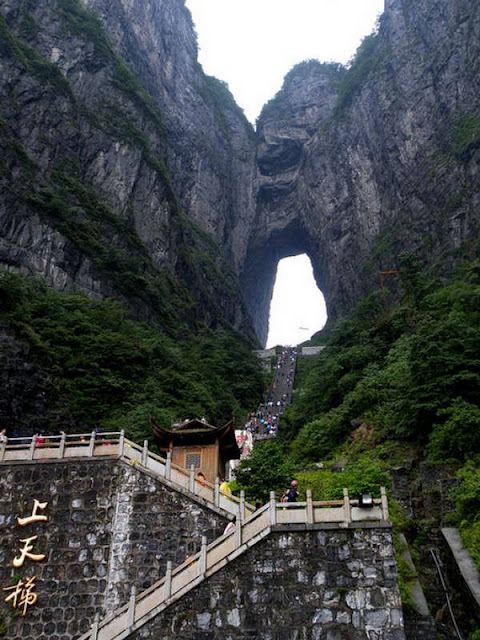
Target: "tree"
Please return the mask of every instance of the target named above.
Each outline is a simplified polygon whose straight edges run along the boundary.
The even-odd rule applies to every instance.
[[[281,444],[275,440],[257,442],[250,457],[242,461],[236,473],[236,488],[245,491],[247,500],[265,503],[269,498],[270,491],[282,492],[291,483],[294,465],[286,456]]]

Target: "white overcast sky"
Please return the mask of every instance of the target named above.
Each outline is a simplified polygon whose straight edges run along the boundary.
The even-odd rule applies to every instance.
[[[239,106],[243,108],[248,119],[254,124],[264,104],[270,100],[282,86],[283,78],[294,65],[306,59],[314,58],[323,62],[334,61],[346,64],[354,54],[363,37],[372,32],[377,18],[384,10],[384,0],[186,0],[186,4],[191,11],[198,35],[199,61],[208,75],[213,75],[227,83]],[[280,261],[271,309],[268,345],[283,344],[296,344],[307,339],[325,324],[326,313],[322,294],[316,288],[309,259],[305,255]]]
[[[326,311],[324,298],[316,286],[310,259],[305,254],[297,256],[286,258],[279,262],[276,281],[271,304],[269,333],[267,343],[267,349],[276,345],[295,345],[309,339],[311,335],[323,327],[326,320]]]
[[[376,19],[384,7],[384,0],[187,0],[186,4],[191,11],[198,35],[199,49],[199,60],[207,73],[227,82],[237,102],[244,110],[253,124],[262,107],[281,88],[283,77],[297,63],[310,58],[347,63],[364,37],[373,31]]]

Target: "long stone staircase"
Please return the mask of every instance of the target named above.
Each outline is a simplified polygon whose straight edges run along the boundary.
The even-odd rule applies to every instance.
[[[275,493],[271,494],[270,502],[249,516],[247,520],[238,522],[233,532],[221,536],[210,544],[203,538],[201,551],[173,570],[170,563],[165,577],[138,595],[133,590],[129,603],[101,621],[95,620],[91,632],[83,635],[79,640],[121,640],[126,638],[178,600],[187,593],[268,536],[273,531],[287,531],[293,528],[305,530],[319,524],[329,524],[340,527],[362,526],[374,522],[376,527],[391,527],[388,518],[388,507],[385,489],[382,488],[380,499],[375,500],[372,508],[359,508],[357,499],[351,501],[345,488],[343,501],[312,501],[311,492],[307,492],[307,501],[297,503],[276,503]]]
[[[137,595],[133,587],[128,603],[102,620],[95,618],[90,631],[78,640],[121,640],[128,637],[196,587],[274,532],[305,531],[326,527],[345,529],[363,527],[390,528],[386,492],[382,487],[380,499],[375,499],[371,508],[360,507],[357,500],[351,500],[345,488],[343,501],[312,501],[311,492],[307,491],[306,502],[278,503],[273,492],[268,503],[256,511],[241,497],[228,496],[220,491],[218,478],[214,485],[196,483],[193,469],[188,473],[172,464],[170,456],[165,459],[149,451],[146,442],[143,448],[125,438],[124,432],[117,433],[78,435],[66,435],[45,439],[12,439],[0,448],[0,464],[87,459],[101,460],[112,457],[123,460],[144,472],[152,474],[175,489],[188,494],[195,499],[202,499],[212,507],[236,516],[237,521],[233,532],[221,536],[208,545],[206,537],[202,539],[201,550],[175,569],[169,561],[165,577]]]

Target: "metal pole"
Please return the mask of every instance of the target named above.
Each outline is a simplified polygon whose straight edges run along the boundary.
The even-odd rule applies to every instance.
[[[217,476],[215,480],[214,497],[214,503],[216,507],[219,507],[220,503],[220,492],[219,488],[220,486],[219,477]]]
[[[453,611],[448,593],[447,587],[443,576],[438,558],[435,550],[432,547],[430,550],[436,566],[437,570],[445,595],[448,607],[451,617],[457,636],[459,640],[463,640],[463,638],[457,624]]]

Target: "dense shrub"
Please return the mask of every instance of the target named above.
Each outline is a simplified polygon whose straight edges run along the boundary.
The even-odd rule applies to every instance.
[[[253,502],[258,501],[263,504],[268,500],[270,491],[276,491],[278,498],[289,485],[292,479],[294,466],[286,455],[281,443],[277,440],[267,440],[256,444],[251,457],[241,462],[240,466],[236,473],[235,489],[245,491],[247,499]]]
[[[213,330],[204,328],[194,333],[185,328],[182,339],[174,339],[150,325],[132,320],[124,307],[115,300],[94,301],[79,293],[61,294],[49,288],[40,281],[32,281],[23,276],[2,271],[0,275],[0,319],[27,347],[31,364],[45,371],[54,381],[54,390],[42,427],[48,431],[63,428],[67,430],[90,429],[97,425],[114,430],[125,428],[131,437],[141,440],[150,436],[149,416],[160,420],[204,416],[215,424],[222,424],[235,415],[239,418],[258,404],[263,388],[263,379],[259,363],[245,339],[228,328]],[[0,416],[11,428],[28,426],[28,416],[24,416],[20,425],[13,415]]]
[[[480,450],[480,345],[478,338],[480,331],[480,290],[477,261],[464,265],[446,282],[430,279],[413,255],[404,255],[402,259],[401,279],[405,295],[402,301],[386,307],[377,293],[365,298],[351,315],[332,332],[323,351],[296,390],[296,402],[286,415],[287,433],[295,460],[318,461],[329,457],[355,426],[364,421],[372,422],[384,437],[407,439],[424,444],[430,442],[427,451],[434,460],[447,458],[463,461],[467,455]]]
[[[461,481],[460,486],[455,490],[453,495],[456,505],[461,535],[465,545],[470,552],[479,569],[480,567],[480,456],[477,455],[469,459],[465,465],[459,470],[458,475]]]

